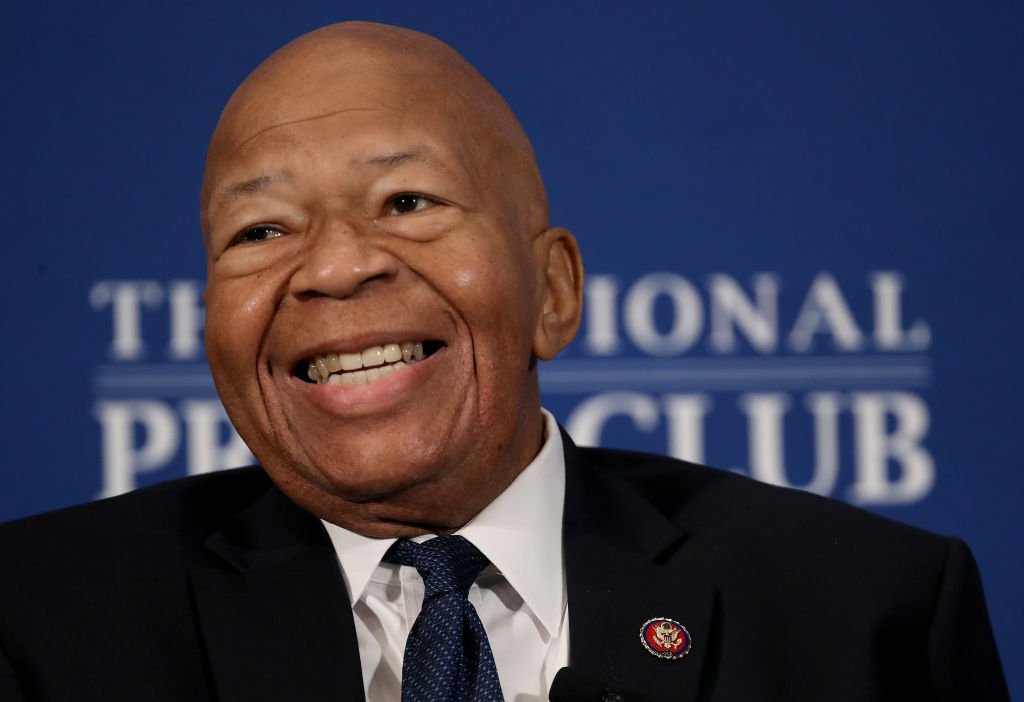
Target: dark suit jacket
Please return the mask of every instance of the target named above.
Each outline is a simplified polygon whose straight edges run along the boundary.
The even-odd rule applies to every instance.
[[[616,686],[665,700],[821,700],[1008,700],[975,565],[964,543],[893,523],[829,500],[765,486],[732,474],[650,455],[576,448],[568,442],[564,540],[569,594],[571,664]],[[318,520],[295,507],[255,467],[170,482],[121,497],[0,526],[0,699],[88,702],[350,700],[363,698],[353,621],[333,548]],[[678,661],[655,658],[640,643],[640,627],[651,617],[670,617],[686,625],[693,639],[692,653]]]

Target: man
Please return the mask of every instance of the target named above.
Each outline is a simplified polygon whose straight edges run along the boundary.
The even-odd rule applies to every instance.
[[[232,421],[263,466],[169,483],[123,497],[8,525],[0,531],[0,700],[345,700],[450,698],[421,691],[457,668],[454,685],[474,686],[470,699],[542,700],[564,665],[584,679],[559,688],[578,699],[585,689],[668,699],[757,700],[1007,699],[976,570],[964,544],[897,525],[816,497],[769,488],[733,475],[643,454],[577,449],[540,408],[536,361],[552,358],[573,337],[580,319],[582,264],[572,234],[549,225],[544,191],[527,138],[501,97],[452,49],[417,32],[355,22],[320,29],[282,48],[253,72],[230,100],[212,139],[202,193],[202,220],[208,257],[207,350],[216,385]],[[435,598],[424,551],[455,543],[474,573]]]

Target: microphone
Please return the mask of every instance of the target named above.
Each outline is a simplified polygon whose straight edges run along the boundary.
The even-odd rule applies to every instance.
[[[559,670],[554,679],[549,694],[549,702],[643,702],[645,698],[609,688],[605,682],[590,675],[569,667],[564,667]]]

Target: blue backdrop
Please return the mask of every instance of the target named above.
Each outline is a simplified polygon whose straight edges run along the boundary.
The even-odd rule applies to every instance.
[[[74,3],[63,1],[0,8],[4,227],[8,268],[2,282],[5,350],[0,505],[3,520],[248,460],[213,395],[202,351],[202,278],[197,202],[206,141],[233,86],[269,52],[297,34],[341,19],[371,19],[418,28],[452,43],[506,95],[534,140],[557,222],[577,232],[588,263],[587,312],[580,336],[563,358],[541,369],[546,403],[580,441],[667,452],[847,500],[901,520],[968,539],[981,566],[1012,694],[1024,698],[1024,616],[1020,604],[1023,475],[1020,453],[1021,236],[1024,231],[1024,6],[1018,2],[881,2],[419,3],[395,1],[385,11],[354,2]]]

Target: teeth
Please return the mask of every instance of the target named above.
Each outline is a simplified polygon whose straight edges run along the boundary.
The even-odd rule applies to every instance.
[[[321,379],[327,379],[330,373],[329,369],[327,368],[326,361],[325,357],[321,356],[316,359],[316,366]]]
[[[328,370],[333,373],[334,372],[341,370],[341,365],[337,354],[327,354],[325,357],[325,363]]]
[[[376,346],[365,350],[361,353],[362,361],[362,366],[365,368],[381,365],[384,361],[384,348],[380,346]]]
[[[338,385],[363,384],[387,377],[408,365],[424,359],[425,355],[422,342],[403,342],[370,347],[359,353],[331,353],[318,356],[310,362],[307,372],[309,379],[316,383]]]

